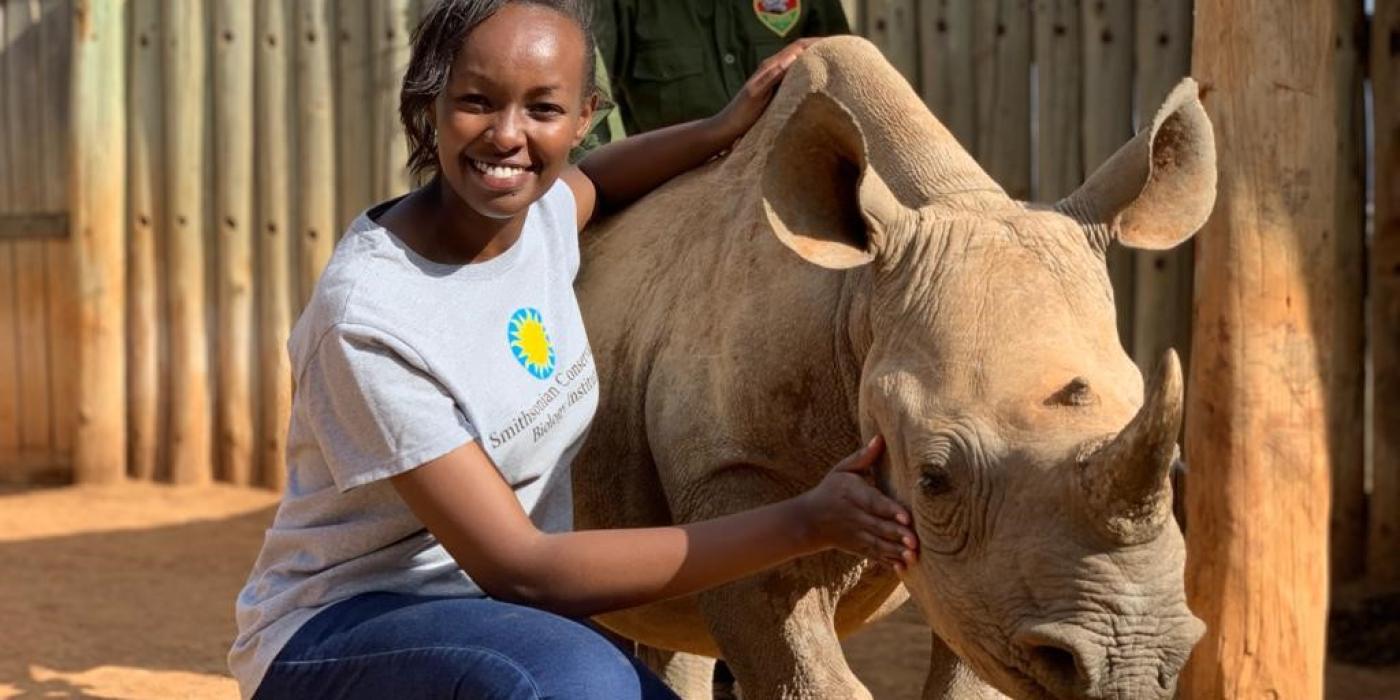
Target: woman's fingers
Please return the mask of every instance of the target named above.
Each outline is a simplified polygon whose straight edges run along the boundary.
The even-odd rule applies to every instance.
[[[872,470],[873,466],[878,460],[884,449],[883,437],[877,434],[861,449],[842,460],[834,468],[839,471],[856,472],[868,472]]]

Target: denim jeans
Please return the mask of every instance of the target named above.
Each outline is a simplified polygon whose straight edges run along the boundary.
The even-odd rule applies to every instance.
[[[339,602],[317,614],[296,633],[271,664],[254,697],[258,700],[364,699],[581,700],[675,699],[675,695],[637,660],[622,652],[596,631],[579,622],[533,608],[480,598],[444,598],[370,592]]]

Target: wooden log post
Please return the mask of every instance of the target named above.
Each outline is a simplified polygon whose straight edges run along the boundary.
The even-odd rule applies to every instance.
[[[1032,24],[1030,0],[980,0],[974,7],[973,44],[977,135],[974,153],[978,161],[1012,198],[1027,200],[1031,198],[1030,77]]]
[[[1092,173],[1133,136],[1133,4],[1126,2],[1083,2],[1081,31],[1083,71],[1082,80],[1082,113],[1083,123],[1081,143],[1084,173]],[[1115,296],[1119,334],[1126,349],[1132,353],[1135,325],[1155,322],[1154,313],[1140,318],[1135,312],[1135,251],[1115,244],[1107,253],[1109,275]]]
[[[1361,0],[1338,0],[1334,5],[1338,13],[1336,27],[1336,88],[1338,104],[1337,187],[1334,203],[1336,222],[1338,304],[1333,315],[1335,358],[1330,367],[1333,371],[1329,430],[1333,462],[1333,501],[1331,523],[1331,563],[1334,582],[1353,580],[1362,576],[1365,560],[1366,514],[1365,487],[1365,311],[1364,307],[1366,212],[1365,112],[1359,43],[1365,32],[1365,16]]]
[[[925,0],[921,3],[918,21],[921,86],[921,93],[931,110],[970,153],[976,144],[976,92],[974,88],[973,31],[975,1],[971,0]]]
[[[335,135],[334,131],[331,58],[333,38],[329,13],[329,0],[305,0],[295,3],[296,49],[296,83],[295,98],[297,133],[297,214],[299,303],[303,307],[310,298],[320,274],[329,258],[334,245],[336,176],[334,170]]]
[[[290,247],[290,144],[287,82],[289,69],[286,0],[257,0],[256,96],[256,189],[258,216],[258,335],[260,415],[260,438],[257,458],[262,484],[280,491],[285,483],[285,453],[292,394],[292,373],[286,347],[292,322],[292,297]]]
[[[1328,560],[1330,363],[1336,362],[1332,315],[1359,300],[1339,298],[1337,246],[1334,242],[1337,138],[1334,3],[1327,0],[1300,0],[1288,3],[1197,0],[1193,66],[1218,138],[1219,195],[1214,215],[1198,236],[1196,319],[1186,421],[1187,459],[1192,468],[1187,496],[1187,592],[1189,605],[1208,627],[1183,674],[1183,697],[1322,699],[1329,575]]]
[[[1367,576],[1379,581],[1400,582],[1400,503],[1400,52],[1396,49],[1400,34],[1400,0],[1377,0],[1373,22],[1371,70],[1375,110],[1375,206],[1375,229],[1371,252],[1370,329],[1374,374],[1372,429],[1373,437],[1373,484],[1368,542]]]
[[[371,4],[365,0],[339,0],[335,16],[337,31],[335,71],[337,114],[346,116],[336,124],[336,163],[337,217],[335,225],[337,236],[345,230],[356,215],[375,202],[373,156],[374,117],[363,114],[367,105],[373,104],[374,65],[372,61],[370,25]]]
[[[50,406],[52,415],[49,466],[62,473],[72,473],[72,440],[76,424],[76,348],[74,332],[77,325],[71,237],[45,241],[47,341],[50,370]],[[66,151],[71,127],[70,94],[68,80],[71,74],[72,36],[72,0],[53,0],[40,6],[43,14],[40,29],[40,74],[48,77],[41,82],[42,129],[45,193],[43,211],[63,214],[66,221],[68,189],[68,177]]]
[[[131,9],[130,75],[128,108],[128,180],[130,189],[128,310],[130,315],[127,323],[129,441],[131,474],[140,479],[154,479],[161,452],[161,337],[160,260],[165,217],[161,204],[164,181],[161,165],[164,161],[162,138],[163,127],[161,73],[161,41],[159,0],[132,0]]]
[[[1052,202],[1071,193],[1082,181],[1084,176],[1082,138],[1082,53],[1080,0],[1037,0],[1034,5],[1034,58],[1037,66],[1038,108],[1038,160],[1035,195],[1039,201]]]
[[[126,3],[122,0],[74,0],[71,88],[72,129],[69,145],[69,204],[74,245],[73,258],[78,286],[78,420],[74,446],[74,477],[80,483],[122,481],[126,471],[126,425],[124,320],[126,183],[125,76],[124,52]]]
[[[1135,251],[1134,292],[1132,296],[1135,318],[1130,345],[1137,363],[1147,372],[1169,347],[1176,349],[1185,365],[1189,369],[1193,254],[1195,244],[1189,241],[1174,249],[1163,251]],[[1182,0],[1138,0],[1136,7],[1135,51],[1136,77],[1135,99],[1138,129],[1149,124],[1166,96],[1190,71],[1192,3]]]
[[[406,141],[398,116],[398,104],[402,80],[410,57],[409,35],[411,6],[408,0],[377,0],[371,7],[371,24],[374,77],[374,180],[373,195],[377,202],[408,192],[410,182],[406,168],[407,150]]]
[[[0,343],[0,473],[6,480],[22,478],[19,468],[20,422],[18,362],[19,358],[17,344],[13,342]],[[13,328],[18,322],[18,310],[14,280],[15,272],[14,243],[0,237],[0,329]],[[6,212],[13,208],[10,202],[11,180],[18,168],[0,168],[0,205]],[[6,27],[13,19],[6,4],[0,1],[0,50],[8,44]],[[7,120],[11,109],[6,91],[0,88],[0,119]],[[0,69],[4,64],[4,52],[0,51]],[[4,131],[0,128],[0,144],[4,144]]]
[[[226,480],[242,486],[251,483],[253,472],[253,398],[252,389],[253,315],[252,187],[254,142],[252,117],[248,108],[253,102],[253,5],[245,0],[214,0],[213,13],[214,115],[215,199],[219,278],[218,315],[221,334],[218,349],[218,460]]]
[[[212,481],[212,466],[206,298],[204,152],[207,25],[204,0],[162,3],[165,144],[163,160],[166,177],[168,325],[170,374],[169,433],[171,480],[179,484],[200,484]]]
[[[841,4],[850,28],[852,32],[858,34],[862,33],[863,5],[863,0],[841,0]]]

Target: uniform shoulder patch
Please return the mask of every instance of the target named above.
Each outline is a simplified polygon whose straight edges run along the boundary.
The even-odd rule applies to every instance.
[[[785,36],[797,25],[801,15],[801,0],[753,0],[753,7],[758,20],[766,27],[781,37]]]

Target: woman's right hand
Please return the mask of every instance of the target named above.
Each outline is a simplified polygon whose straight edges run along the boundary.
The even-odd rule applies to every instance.
[[[884,447],[883,438],[877,434],[867,445],[838,463],[816,487],[796,498],[801,519],[814,547],[822,549],[833,547],[858,555],[883,561],[901,572],[916,561],[918,549],[917,537],[911,528],[911,517],[907,510],[872,486],[868,478]]]

